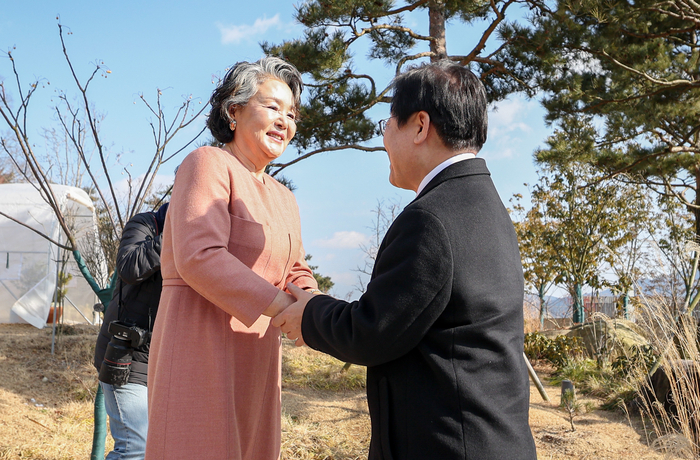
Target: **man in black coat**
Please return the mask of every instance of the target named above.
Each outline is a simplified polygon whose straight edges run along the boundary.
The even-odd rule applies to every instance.
[[[446,61],[411,69],[394,79],[390,118],[379,123],[391,165],[389,182],[398,187],[413,190],[418,194],[391,225],[379,249],[370,282],[360,299],[350,303],[322,295],[314,296],[289,285],[298,301],[273,320],[290,338],[345,361],[367,366],[367,394],[372,427],[370,460],[482,459],[487,460],[535,460],[536,450],[528,423],[529,385],[523,354],[523,276],[517,240],[511,220],[497,193],[484,160],[474,158],[487,138],[487,102],[483,85],[468,69]]]
[[[162,288],[162,278],[160,270],[160,257],[163,227],[168,206],[167,202],[156,211],[137,214],[128,221],[124,228],[117,255],[116,266],[118,277],[112,299],[105,312],[103,323],[97,340],[94,359],[94,364],[99,373],[102,366],[108,344],[112,338],[108,325],[117,320],[128,326],[135,326],[145,331],[147,339],[144,344],[134,349],[127,383],[123,385],[108,380],[113,373],[100,373],[101,384],[105,397],[105,408],[110,420],[110,430],[114,441],[114,449],[106,456],[107,460],[144,458],[148,424],[147,411],[147,382],[150,336],[156,316]]]

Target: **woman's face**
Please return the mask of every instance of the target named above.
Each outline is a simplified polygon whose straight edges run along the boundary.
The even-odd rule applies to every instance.
[[[237,123],[233,141],[233,147],[244,155],[258,167],[262,168],[281,155],[296,132],[294,101],[292,92],[288,85],[278,80],[270,79],[259,85],[257,93],[251,98],[245,107],[237,107],[234,111],[233,116]]]

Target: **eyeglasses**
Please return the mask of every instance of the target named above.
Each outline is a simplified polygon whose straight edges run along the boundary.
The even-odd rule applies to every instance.
[[[381,135],[383,136],[385,132],[387,123],[390,118],[392,118],[393,117],[389,117],[378,121],[378,129],[379,135]]]

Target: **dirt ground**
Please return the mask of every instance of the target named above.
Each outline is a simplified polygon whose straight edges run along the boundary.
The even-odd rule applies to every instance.
[[[568,414],[558,407],[561,395],[560,388],[549,385],[543,382],[550,401],[545,402],[531,381],[530,390],[530,425],[538,449],[538,458],[542,460],[557,459],[598,459],[602,460],[633,459],[659,459],[668,458],[648,446],[655,436],[652,432],[646,433],[641,419],[637,416],[628,416],[621,411],[614,412],[597,409],[574,417],[575,431],[571,431]],[[596,405],[599,401],[582,399]]]
[[[648,446],[655,435],[650,432],[648,441],[641,419],[635,416],[627,417],[624,413],[596,410],[579,415],[574,418],[575,431],[572,432],[567,414],[557,407],[560,397],[560,388],[543,383],[551,402],[545,402],[531,382],[530,424],[540,460],[578,459],[583,460],[607,460],[630,459],[645,460],[671,458],[679,458],[674,456],[665,456]],[[331,425],[336,427],[338,436],[353,436],[369,443],[369,420],[364,392],[347,392],[330,395],[320,391],[306,390],[302,391],[284,391],[283,396],[286,411],[313,421],[320,425]]]
[[[54,356],[50,354],[51,329],[38,330],[28,325],[0,325],[0,459],[60,460],[89,458],[93,431],[92,404],[97,383],[91,357],[96,329],[87,327],[78,328],[60,337]],[[364,390],[332,390],[294,387],[283,389],[283,459],[306,459],[333,460],[366,458],[370,431]],[[657,453],[649,446],[653,433],[647,434],[640,419],[620,412],[593,410],[573,419],[577,430],[571,431],[568,416],[557,407],[560,396],[559,388],[547,384],[545,369],[539,369],[551,402],[545,402],[532,384],[530,423],[537,446],[539,459],[651,459],[678,458]],[[285,353],[301,353],[292,347],[285,347]]]

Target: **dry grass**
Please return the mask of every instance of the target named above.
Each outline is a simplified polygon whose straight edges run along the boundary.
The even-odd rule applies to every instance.
[[[28,325],[0,325],[0,459],[68,460],[89,458],[92,444],[94,391],[97,387],[96,373],[92,363],[97,328],[88,326],[64,327],[55,347],[55,355],[51,356],[51,329],[38,330]],[[327,459],[332,460],[366,458],[369,440],[369,420],[364,393],[365,369],[356,365],[341,373],[344,363],[306,348],[297,348],[285,339],[283,367],[283,458],[291,460]],[[112,439],[107,435],[107,449],[111,451]]]
[[[96,373],[91,363],[97,329],[89,326],[64,327],[62,333],[57,336],[55,354],[51,356],[51,329],[38,330],[28,325],[0,325],[0,459],[12,459],[27,458],[39,460],[58,460],[80,458],[89,458],[92,440],[93,420],[92,403],[97,385]]]
[[[92,443],[94,390],[97,386],[96,373],[91,363],[96,329],[88,326],[72,328],[59,338],[55,356],[50,355],[51,329],[38,330],[28,325],[0,325],[0,459],[68,460],[89,458]],[[284,460],[343,460],[366,459],[368,450],[370,430],[364,387],[364,369],[353,365],[346,374],[338,374],[344,363],[306,348],[297,348],[285,339],[284,344],[282,451]],[[571,433],[565,414],[556,407],[559,400],[559,388],[547,384],[546,371],[539,369],[552,403],[544,402],[535,388],[531,385],[531,411],[530,420],[540,459],[607,459],[632,458],[636,460],[665,458],[646,445],[647,436],[639,420],[604,411],[594,410],[578,417],[576,432]],[[108,435],[107,444],[111,449],[111,439]]]
[[[526,298],[523,305],[524,323],[524,333],[536,332],[540,330],[539,311],[539,306],[527,299]]]
[[[357,365],[350,366],[347,370],[343,370],[344,363],[330,356],[315,351],[307,347],[296,348],[291,341],[285,339],[283,343],[283,361],[282,365],[283,381],[283,387],[287,389],[309,389],[333,391],[356,390],[364,389],[366,384],[366,375],[365,368]]]
[[[672,406],[664,405],[650,396],[655,394],[645,368],[633,369],[631,376],[638,393],[648,396],[636,399],[646,423],[653,432],[653,444],[656,449],[667,454],[668,458],[694,459],[700,457],[700,378],[700,354],[698,350],[698,324],[695,319],[685,316],[677,318],[662,304],[652,300],[647,307],[638,307],[638,323],[643,326],[646,335],[655,352],[660,358],[659,364],[668,376],[672,398]]]
[[[334,358],[305,347],[297,348],[289,340],[283,339],[283,400],[282,445],[283,459],[292,460],[346,460],[367,458],[370,432],[365,393],[366,373],[364,367],[353,365],[346,371],[342,371],[344,363]]]

